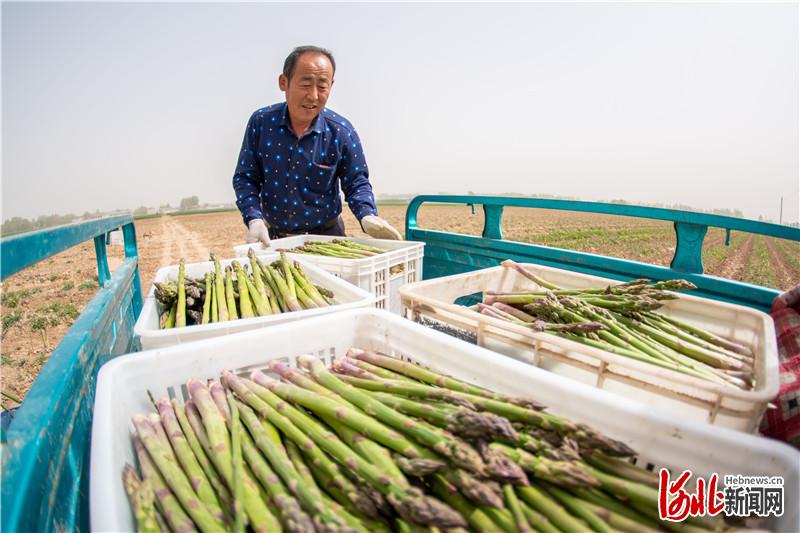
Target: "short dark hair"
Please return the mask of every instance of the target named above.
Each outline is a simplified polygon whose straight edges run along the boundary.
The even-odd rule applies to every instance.
[[[336,66],[332,52],[324,48],[311,45],[297,46],[287,57],[284,63],[283,69],[283,73],[289,80],[292,77],[298,58],[305,53],[316,53],[324,55],[328,58],[332,65],[335,74]]]

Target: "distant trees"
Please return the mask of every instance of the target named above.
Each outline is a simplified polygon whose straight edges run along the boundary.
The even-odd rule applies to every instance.
[[[133,210],[133,215],[136,216],[147,215],[149,212],[149,208],[145,206],[140,206]]]
[[[12,235],[70,223],[79,218],[73,214],[61,215],[55,214],[53,215],[42,215],[35,219],[27,219],[19,217],[14,217],[3,222],[0,228],[0,233],[3,237]]]
[[[180,210],[184,211],[193,209],[199,207],[199,200],[198,196],[189,196],[191,197],[182,198],[180,204]]]
[[[4,236],[36,230],[34,221],[19,217],[14,217],[3,222],[0,231]]]

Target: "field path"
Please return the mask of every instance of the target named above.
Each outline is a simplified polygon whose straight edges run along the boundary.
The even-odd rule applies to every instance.
[[[207,247],[203,246],[200,237],[194,232],[188,229],[173,217],[163,217],[168,219],[168,223],[169,238],[173,240],[177,240],[179,255],[178,259],[183,258],[188,262],[195,262],[208,260],[209,252]]]
[[[720,269],[720,271],[717,276],[733,280],[742,281],[742,276],[749,257],[752,251],[754,238],[753,234],[748,234],[748,236],[742,245],[733,251],[728,258],[726,257],[725,262]]]
[[[175,244],[175,238],[169,227],[167,220],[171,217],[163,216],[159,218],[160,222],[160,231],[158,244],[161,246],[161,255],[158,263],[165,266],[171,264],[172,249]]]

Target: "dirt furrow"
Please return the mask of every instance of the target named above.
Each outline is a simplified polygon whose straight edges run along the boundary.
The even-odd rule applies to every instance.
[[[749,234],[743,244],[731,251],[725,259],[724,264],[717,275],[721,277],[742,282],[742,275],[753,247],[754,236]]]
[[[770,262],[771,267],[775,275],[779,289],[783,290],[787,290],[800,283],[800,272],[797,272],[789,263],[785,261],[784,255],[784,251],[778,247],[772,239],[768,238],[765,241]]]

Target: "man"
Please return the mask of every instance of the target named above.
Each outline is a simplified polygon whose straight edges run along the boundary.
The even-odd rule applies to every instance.
[[[345,236],[339,187],[351,210],[367,234],[376,238],[401,239],[399,232],[377,215],[376,203],[368,177],[368,169],[358,135],[348,121],[325,107],[334,81],[335,63],[331,52],[315,46],[301,46],[293,50],[286,60],[279,78],[279,86],[287,101],[256,110],[249,119],[233,181],[237,205],[248,228],[247,243],[260,242],[268,246],[270,238],[307,233]]]

